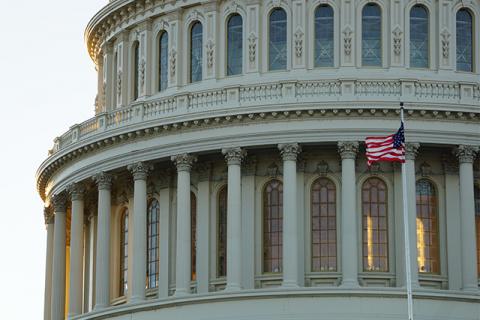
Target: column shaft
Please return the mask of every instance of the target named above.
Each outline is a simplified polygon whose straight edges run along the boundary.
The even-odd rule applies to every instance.
[[[405,165],[406,178],[407,186],[408,208],[409,226],[408,224],[409,230],[410,256],[410,264],[412,288],[419,287],[418,275],[417,246],[417,238],[416,234],[417,230],[416,219],[416,190],[415,167],[415,161],[408,158],[408,150]]]
[[[49,216],[46,217],[47,229],[47,238],[46,257],[45,280],[44,303],[44,320],[51,320],[51,306],[52,284],[52,270],[53,260],[54,238],[54,224],[53,217]]]
[[[63,320],[65,317],[65,290],[66,268],[66,202],[63,196],[59,195],[54,199],[55,213],[54,242],[53,256],[52,279],[51,313],[51,320]]]
[[[232,291],[241,289],[241,265],[242,261],[241,246],[241,227],[242,223],[241,218],[241,172],[240,163],[236,164],[229,164],[228,169],[227,207],[227,285],[226,290],[232,290]]]

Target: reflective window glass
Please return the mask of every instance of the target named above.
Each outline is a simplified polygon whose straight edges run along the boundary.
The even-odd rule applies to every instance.
[[[166,89],[168,85],[168,34],[167,32],[163,32],[159,40],[159,91],[162,91]]]
[[[283,184],[278,180],[271,180],[265,187],[263,191],[263,273],[278,273],[282,272],[283,240]]]
[[[159,219],[160,209],[159,204],[157,200],[153,200],[150,205],[148,209],[147,216],[147,288],[154,288],[158,286],[159,266],[159,246],[158,248],[159,240]]]
[[[243,25],[242,18],[239,14],[235,14],[230,17],[227,24],[227,75],[237,75],[242,73],[243,60]]]
[[[203,28],[201,22],[197,22],[192,25],[191,29],[190,56],[190,82],[196,82],[202,80],[203,51]]]
[[[218,242],[217,246],[218,262],[217,277],[225,277],[227,273],[226,274],[227,262],[226,263],[227,255],[227,188],[225,185],[220,191],[218,195],[218,236],[217,240]]]
[[[326,5],[321,5],[317,7],[315,14],[315,67],[333,67],[334,61],[334,43],[333,39],[334,33],[334,14],[333,10],[330,6]]]
[[[425,7],[418,5],[412,8],[410,12],[410,66],[416,68],[429,68],[429,19],[428,12]]]
[[[269,20],[269,70],[282,70],[286,69],[287,65],[287,17],[284,9],[276,8],[271,12]]]
[[[367,66],[382,66],[382,29],[381,27],[382,23],[381,10],[379,6],[375,4],[370,3],[365,5],[362,12],[362,65]]]
[[[472,16],[467,9],[462,9],[457,12],[456,17],[456,52],[457,70],[460,71],[473,72],[473,29]]]
[[[129,222],[128,224],[129,217],[128,219],[129,214],[128,209],[124,209],[121,217],[120,224],[120,262],[119,266],[120,266],[119,270],[120,274],[119,288],[120,288],[119,292],[119,296],[126,296],[128,289],[128,230]]]

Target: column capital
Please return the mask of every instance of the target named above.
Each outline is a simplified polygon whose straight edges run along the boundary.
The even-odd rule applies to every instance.
[[[148,176],[148,175],[153,169],[153,165],[143,162],[138,162],[136,163],[128,166],[127,169],[132,173],[134,180],[146,180]]]
[[[416,156],[418,153],[420,146],[420,144],[415,142],[410,142],[405,144],[405,159],[408,160],[415,160]]]
[[[460,145],[452,151],[458,159],[460,164],[461,163],[473,163],[474,160],[479,150],[479,148],[475,146],[467,145]]]
[[[243,149],[239,147],[235,147],[233,148],[226,148],[222,149],[222,154],[224,155],[228,165],[240,165],[247,154],[246,150]]]
[[[177,171],[186,171],[190,172],[193,165],[197,160],[197,157],[193,155],[186,153],[178,155],[176,155],[171,157],[171,162],[172,160],[177,168]]]
[[[112,175],[102,171],[94,176],[93,179],[95,183],[96,183],[99,190],[111,190],[112,185],[113,177]]]
[[[85,187],[83,183],[73,183],[67,187],[67,190],[71,197],[72,202],[73,201],[82,200],[84,199]]]
[[[54,215],[50,207],[44,207],[44,217],[45,223],[46,225],[55,223],[54,222]]]
[[[337,145],[338,147],[338,151],[342,159],[352,159],[354,160],[358,151],[359,143],[356,141],[339,141]]]
[[[66,212],[67,202],[67,196],[65,192],[60,192],[62,193],[56,194],[52,197],[53,206],[54,208],[54,212],[64,213]]]
[[[278,147],[279,150],[283,160],[286,161],[297,161],[297,157],[300,153],[301,152],[301,148],[299,144],[297,143],[290,143],[288,144],[279,144]]]

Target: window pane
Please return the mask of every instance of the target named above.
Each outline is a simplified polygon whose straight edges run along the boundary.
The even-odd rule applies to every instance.
[[[272,11],[270,15],[269,26],[269,70],[282,70],[286,69],[287,63],[287,19],[285,11],[283,9],[277,8]]]
[[[428,180],[422,179],[417,182],[416,187],[416,194],[417,216],[416,220],[417,230],[417,256],[419,272],[426,273],[433,273],[438,274],[440,270],[439,267],[439,250],[438,227],[438,222],[437,199],[434,187]]]
[[[227,255],[227,202],[227,188],[225,185],[220,191],[218,197],[218,235],[217,242],[218,240],[217,249],[218,258],[217,265],[217,277],[226,277],[226,269],[227,265],[226,261]]]
[[[134,67],[133,96],[133,100],[137,100],[139,92],[138,88],[139,84],[138,77],[139,79],[139,45],[137,41],[134,45],[134,56],[133,61]]]
[[[201,22],[195,22],[191,29],[191,37],[190,68],[191,66],[190,73],[190,81],[193,82],[202,81],[202,69],[203,47],[202,49],[203,43],[203,28]]]
[[[410,16],[410,66],[417,68],[429,68],[429,22],[428,13],[426,9],[422,6],[415,6],[411,9]]]
[[[196,237],[197,225],[196,221],[197,215],[197,203],[195,194],[191,191],[191,279],[192,281],[196,280],[196,247],[197,249],[196,242]]]
[[[119,267],[120,265],[119,272],[120,276],[119,283],[119,296],[124,296],[127,294],[128,288],[127,276],[128,272],[128,218],[129,212],[128,214],[128,209],[125,209],[122,214],[121,218],[120,233],[120,262]]]
[[[239,14],[235,14],[230,17],[228,21],[227,30],[227,75],[236,75],[242,73],[243,41],[243,31],[242,18]]]
[[[333,10],[330,6],[326,5],[321,5],[316,9],[315,14],[315,67],[332,67],[334,62],[334,45],[333,41],[334,23],[334,15]]]
[[[312,214],[311,218],[312,248],[312,271],[317,272],[337,271],[336,254],[336,191],[335,186],[331,180],[325,178],[321,178],[312,183],[311,200],[311,204]]]
[[[473,72],[473,46],[472,48],[473,30],[472,17],[469,11],[465,9],[462,9],[457,12],[456,19],[456,50],[457,70],[462,71]]]
[[[147,288],[153,288],[158,286],[158,265],[159,261],[158,250],[159,236],[158,231],[159,213],[159,204],[157,200],[153,200],[150,205],[148,209],[147,216]]]
[[[382,43],[381,38],[382,34],[381,25],[382,24],[381,17],[381,11],[379,6],[375,4],[368,4],[363,8],[362,15],[362,65],[367,66],[382,66]]]
[[[363,267],[364,271],[388,272],[388,235],[387,212],[387,188],[385,184],[381,179],[375,178],[370,178],[363,183],[362,192],[362,206],[363,210],[362,214],[363,242]]]
[[[263,260],[263,272],[268,273],[278,273],[282,272],[282,253],[283,243],[282,239],[283,221],[283,184],[277,180],[271,180],[265,187],[263,193],[263,251],[264,255]]]
[[[159,91],[162,91],[166,89],[168,85],[168,34],[167,32],[163,32],[159,40]]]

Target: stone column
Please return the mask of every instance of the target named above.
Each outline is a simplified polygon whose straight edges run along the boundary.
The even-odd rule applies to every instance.
[[[474,186],[473,173],[473,164],[478,148],[473,146],[461,145],[454,151],[459,160],[460,195],[461,245],[461,249],[462,257],[461,261],[462,269],[462,289],[466,291],[478,292],[477,265],[476,239],[475,220]]]
[[[72,204],[71,221],[70,252],[70,274],[69,297],[69,303],[68,318],[76,316],[82,313],[82,292],[83,287],[82,283],[83,277],[83,255],[84,241],[83,237],[84,233],[83,229],[84,219],[84,193],[85,189],[82,184],[75,183],[68,188],[71,195]]]
[[[44,214],[45,222],[47,230],[47,239],[46,256],[45,279],[44,304],[44,320],[51,320],[51,305],[52,283],[53,247],[54,245],[54,217],[48,208],[44,208]]]
[[[245,289],[255,289],[255,216],[255,198],[256,194],[255,189],[255,179],[257,163],[255,156],[250,156],[244,160],[242,171],[242,204],[241,208],[242,224],[242,287]]]
[[[160,180],[160,190],[159,194],[160,198],[160,218],[159,241],[159,273],[158,296],[160,298],[167,298],[169,293],[170,273],[170,254],[172,250],[170,250],[171,236],[172,234],[171,225],[173,225],[171,217],[172,196],[171,179],[171,174],[170,170],[164,170],[159,174]]]
[[[196,292],[200,294],[208,293],[209,289],[210,269],[210,251],[211,225],[210,227],[211,203],[210,199],[211,197],[211,181],[212,164],[208,162],[196,165],[196,170],[198,174],[197,195],[196,240]]]
[[[63,320],[65,317],[65,290],[66,268],[66,195],[63,193],[55,195],[53,199],[55,224],[54,231],[54,239],[52,277],[51,313],[51,320]]]
[[[196,161],[196,157],[189,154],[181,154],[171,158],[177,168],[177,217],[176,270],[176,283],[175,296],[181,296],[190,294],[191,266],[191,203],[190,194],[191,190],[190,185],[190,173],[192,165]]]
[[[133,223],[132,237],[133,235],[133,243],[132,276],[131,293],[130,302],[133,303],[145,300],[146,280],[146,261],[147,257],[146,252],[146,239],[147,208],[147,178],[148,174],[153,168],[152,166],[141,162],[132,165],[128,166],[128,170],[132,173],[134,181],[134,198]]]
[[[358,142],[353,142],[343,141],[338,143],[338,148],[342,161],[341,211],[341,230],[342,248],[341,252],[342,262],[342,286],[347,287],[358,287],[358,258],[356,200],[356,191],[355,160],[358,149]]]
[[[417,245],[416,205],[416,189],[415,166],[415,158],[420,147],[420,143],[406,143],[405,168],[406,176],[408,205],[409,229],[410,258],[411,270],[411,278],[412,288],[419,287],[418,274],[418,265],[417,256],[418,254]]]
[[[284,182],[283,201],[283,278],[282,287],[294,288],[299,287],[299,269],[298,248],[299,240],[298,223],[297,200],[297,170],[296,166],[297,157],[301,150],[300,146],[296,143],[290,144],[282,144],[278,145],[283,161],[283,178]]]
[[[242,230],[241,201],[241,164],[242,160],[247,153],[240,148],[229,148],[222,150],[228,165],[227,209],[227,280],[226,291],[236,291],[241,289],[242,277],[242,272],[241,268],[242,260],[242,252],[241,234]]]
[[[111,203],[111,196],[112,176],[104,172],[102,172],[93,177],[98,187],[98,211],[97,234],[96,260],[95,293],[95,310],[100,310],[109,306],[110,302],[110,237]]]

